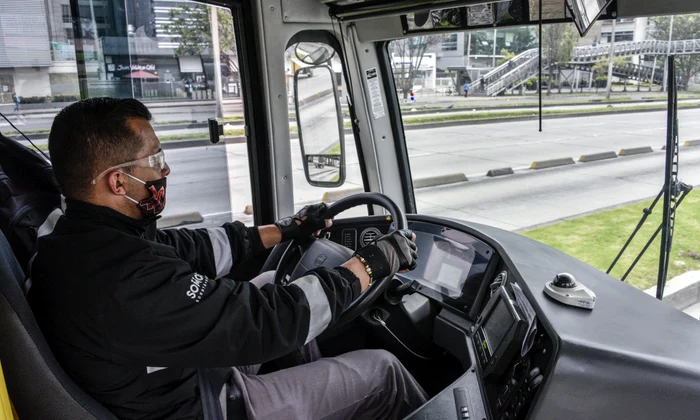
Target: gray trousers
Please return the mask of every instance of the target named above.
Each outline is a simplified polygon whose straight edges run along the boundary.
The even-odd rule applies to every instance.
[[[303,364],[263,375],[257,375],[260,365],[238,367],[234,368],[234,381],[243,394],[247,415],[249,420],[266,419],[286,420],[357,419],[369,420],[380,419],[397,419],[405,416],[426,402],[427,396],[423,389],[395,356],[384,350],[359,350],[331,358],[322,358]],[[318,352],[305,348],[302,352],[303,358],[317,357]],[[259,286],[269,280],[265,273],[252,281]]]

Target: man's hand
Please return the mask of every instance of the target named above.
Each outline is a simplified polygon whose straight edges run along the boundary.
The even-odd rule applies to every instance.
[[[398,272],[404,272],[415,268],[418,256],[414,233],[407,229],[403,229],[381,237],[373,244],[369,244],[356,252],[354,257],[342,266],[349,269],[360,279],[363,291],[369,286],[370,278],[365,266],[358,257],[362,257],[370,268],[372,280],[392,276]]]
[[[331,219],[322,219],[328,207],[325,203],[319,203],[305,206],[293,216],[278,220],[275,224],[280,230],[282,235],[281,242],[296,238],[316,234],[322,229],[330,227],[332,223]]]

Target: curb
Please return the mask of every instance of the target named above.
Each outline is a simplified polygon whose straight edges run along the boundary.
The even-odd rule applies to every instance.
[[[575,164],[573,158],[569,157],[565,158],[561,158],[541,161],[536,161],[531,164],[530,169],[536,170],[550,168]]]
[[[306,105],[311,103],[317,100],[325,97],[334,92],[333,88],[329,89],[327,89],[316,93],[299,101],[298,101],[300,106]]]
[[[468,181],[467,177],[462,173],[452,173],[454,174],[441,175],[416,179],[413,182],[414,189],[424,188],[459,183]],[[346,189],[329,191],[324,193],[321,199],[324,202],[334,202],[351,195],[364,192],[364,188],[360,187],[355,187]]]
[[[157,226],[159,229],[164,228],[174,227],[185,224],[201,223],[203,220],[201,213],[197,212],[188,212],[179,214],[164,216],[157,221]]]
[[[404,130],[410,130],[423,129],[454,126],[486,124],[506,122],[527,121],[538,120],[539,118],[537,111],[533,111],[533,116],[507,117],[487,118],[481,119],[449,121],[436,123],[416,124],[403,124]],[[566,114],[543,115],[543,120],[552,119],[574,118],[594,116],[599,116],[621,114],[656,112],[665,112],[665,109],[641,109],[639,110],[619,110],[584,113],[577,113],[573,112]],[[685,107],[682,109],[693,109],[700,108],[700,106],[695,106],[691,107]]]
[[[494,177],[508,175],[514,174],[514,170],[510,167],[505,167],[507,168],[501,168],[489,170],[486,174],[487,177]]]
[[[617,158],[618,156],[613,150],[608,152],[604,152],[580,156],[578,162],[592,162],[607,159]]]
[[[473,110],[480,111],[517,109],[530,108],[536,108],[539,106],[536,101],[530,104],[491,106],[478,105],[472,106],[462,106],[450,108],[446,106],[441,108],[431,109],[422,109],[415,107],[402,107],[401,111],[403,116],[430,114],[431,113],[445,113],[463,111],[471,111]],[[666,103],[666,100],[656,99],[643,99],[641,100],[634,100],[614,102],[602,102],[602,100],[597,102],[593,101],[582,103],[575,103],[543,104],[543,109],[554,107],[569,106],[586,106],[603,105],[607,104],[612,105],[640,104],[657,102],[661,104]],[[695,99],[684,99],[690,101]],[[416,109],[416,111],[411,111],[411,109]]]
[[[223,140],[215,144],[211,143],[209,139],[201,138],[203,139],[185,140],[178,140],[168,141],[161,143],[162,148],[166,150],[169,149],[177,149],[182,148],[195,147],[218,146],[226,144],[236,144],[245,143],[247,138],[243,136],[239,136],[235,137],[224,137]]]
[[[652,153],[653,151],[652,147],[648,146],[644,147],[639,147],[635,148],[621,149],[619,153],[619,156],[628,156],[647,153]]]
[[[413,181],[413,185],[415,189],[421,188],[425,188],[435,186],[445,185],[463,182],[467,182],[468,178],[462,173],[452,173],[454,174],[441,175],[417,179]]]
[[[685,144],[682,144],[686,147],[700,146],[700,140],[690,140],[683,143]]]
[[[152,102],[148,101],[142,101],[148,108],[159,108],[182,107],[201,105],[216,105],[216,99],[208,99],[194,100],[186,98],[178,98],[173,100],[166,100],[164,99]],[[46,113],[50,113],[57,114],[60,110],[75,102],[47,102],[42,105],[54,105],[56,106],[42,107],[37,107],[23,108],[30,104],[23,103],[22,107],[23,107],[22,111],[27,114]],[[223,104],[226,105],[241,103],[241,100],[225,98],[223,100]],[[11,103],[1,104],[2,105],[13,105]]]
[[[691,271],[676,277],[667,282],[664,291],[663,302],[677,309],[682,310],[686,309],[700,301],[700,277],[697,272]],[[657,287],[655,286],[643,291],[651,296],[655,297]]]

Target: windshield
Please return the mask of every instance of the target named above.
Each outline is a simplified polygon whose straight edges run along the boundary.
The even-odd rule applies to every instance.
[[[390,42],[387,47],[402,117],[418,212],[482,223],[518,232],[554,246],[606,272],[642,216],[664,184],[667,96],[664,87],[668,38],[692,46],[696,52],[681,54],[676,57],[680,142],[678,179],[692,186],[700,182],[700,148],[695,148],[700,121],[700,45],[700,20],[697,14],[671,17],[649,17],[599,22],[581,39],[574,24],[545,24],[541,36],[536,26],[530,26],[414,36]],[[700,268],[699,224],[700,197],[693,191],[678,209],[668,279]],[[661,200],[610,274],[620,279],[661,222]],[[659,236],[625,280],[644,291],[656,284],[660,240]],[[542,95],[544,120],[540,131],[538,119],[539,91]],[[649,54],[656,42],[665,49],[662,54]],[[539,81],[540,39],[542,43],[542,77]],[[616,52],[611,66],[608,58],[611,44]]]

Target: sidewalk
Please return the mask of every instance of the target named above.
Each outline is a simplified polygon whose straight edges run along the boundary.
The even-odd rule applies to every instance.
[[[184,107],[182,106],[216,106],[216,100],[185,100],[179,99],[177,100],[151,101],[145,100],[141,101],[150,108]],[[63,108],[71,104],[73,102],[56,102],[54,103],[43,103],[21,104],[20,112],[23,114],[55,114]],[[14,104],[0,104],[0,112],[7,115],[14,114]],[[229,98],[223,100],[223,105],[238,104],[242,104],[242,98]]]

